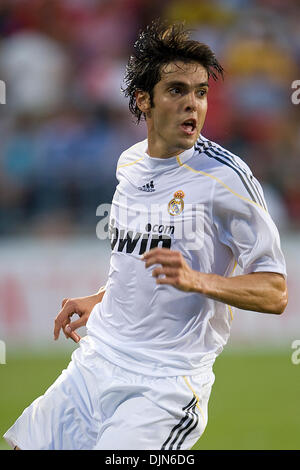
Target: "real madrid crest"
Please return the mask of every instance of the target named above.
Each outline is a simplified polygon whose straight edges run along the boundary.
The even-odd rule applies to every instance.
[[[184,192],[181,190],[179,190],[174,193],[174,197],[168,204],[168,210],[169,214],[173,216],[178,215],[182,213],[184,207],[184,203],[183,199],[185,196]]]

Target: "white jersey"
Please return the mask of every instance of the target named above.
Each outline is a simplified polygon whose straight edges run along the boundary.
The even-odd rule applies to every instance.
[[[192,375],[200,373],[210,367],[228,340],[232,318],[232,307],[197,293],[187,293],[166,285],[157,285],[152,273],[153,267],[146,269],[141,257],[144,252],[157,246],[180,251],[188,264],[194,270],[226,276],[232,276],[236,263],[243,274],[260,271],[281,273],[286,277],[286,269],[278,232],[268,212],[261,187],[246,164],[240,158],[201,136],[195,146],[178,156],[165,159],[150,157],[147,153],[147,140],[138,143],[123,153],[119,160],[116,173],[119,182],[113,200],[110,218],[111,256],[109,276],[103,301],[94,307],[87,324],[87,331],[95,347],[110,361],[126,369],[153,376]]]

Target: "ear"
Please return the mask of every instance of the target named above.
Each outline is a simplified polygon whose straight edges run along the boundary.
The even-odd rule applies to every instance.
[[[149,93],[141,90],[137,90],[135,93],[136,103],[140,111],[146,115],[148,114],[151,108],[151,102]]]

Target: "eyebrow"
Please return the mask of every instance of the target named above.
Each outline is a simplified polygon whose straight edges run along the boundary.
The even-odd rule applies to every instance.
[[[171,81],[164,84],[168,87],[173,86],[180,86],[189,87],[189,85],[184,82],[178,81]],[[200,83],[195,85],[196,88],[203,87],[209,87],[209,86],[208,82],[202,82]]]

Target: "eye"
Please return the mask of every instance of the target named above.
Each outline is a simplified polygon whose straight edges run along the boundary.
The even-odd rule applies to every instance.
[[[201,97],[205,96],[207,94],[207,90],[206,89],[202,89],[198,91],[198,95]]]
[[[169,93],[172,95],[177,95],[181,93],[181,89],[178,87],[174,87],[170,89],[169,88]]]

